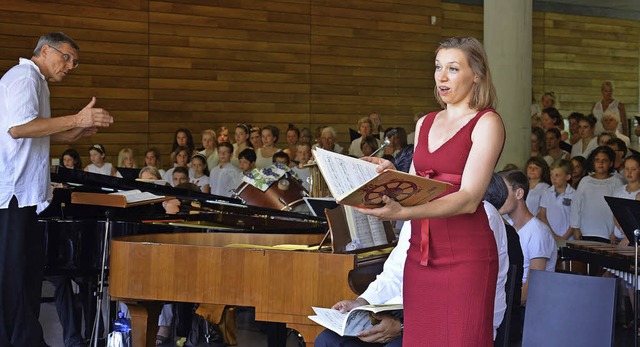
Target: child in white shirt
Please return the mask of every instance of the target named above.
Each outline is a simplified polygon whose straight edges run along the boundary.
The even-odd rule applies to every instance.
[[[570,161],[562,159],[552,165],[550,175],[552,186],[546,189],[542,195],[538,217],[545,224],[553,231],[555,240],[562,240],[573,239],[571,230],[569,224],[569,220],[572,202],[575,191],[568,183],[570,180],[573,169]]]
[[[308,143],[298,143],[296,150],[296,161],[299,163],[291,168],[296,174],[301,181],[304,188],[309,192],[310,184],[308,179],[310,175],[310,168],[305,166],[311,158],[311,145]]]
[[[613,215],[603,196],[611,196],[623,183],[612,174],[614,170],[615,152],[610,148],[602,145],[593,150],[587,160],[587,168],[592,174],[583,178],[580,182],[571,207],[570,222],[575,237],[580,239],[608,243],[614,241],[614,230]]]
[[[526,174],[529,181],[529,192],[526,199],[526,204],[529,210],[534,216],[538,215],[540,208],[540,202],[543,194],[550,186],[550,179],[549,177],[550,173],[549,166],[545,160],[540,157],[531,157],[527,162],[525,167],[526,169]]]
[[[217,166],[211,169],[210,176],[210,184],[211,194],[227,197],[231,197],[231,190],[236,189],[242,182],[242,171],[230,163],[231,158],[233,151],[233,146],[228,142],[223,142],[218,145],[218,152],[219,162]]]
[[[206,157],[202,154],[199,153],[194,155],[191,159],[191,169],[192,175],[190,178],[190,182],[199,186],[201,191],[205,193],[210,193],[210,189],[209,182],[210,184],[209,172],[207,166],[207,161]]]

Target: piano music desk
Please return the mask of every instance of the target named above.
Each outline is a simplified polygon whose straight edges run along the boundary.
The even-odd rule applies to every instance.
[[[252,249],[223,247],[230,244],[246,243],[270,246],[280,244],[318,244],[323,235],[318,234],[177,233],[127,236],[113,239],[111,243],[110,270],[110,292],[112,299],[132,303],[132,337],[134,346],[154,346],[158,312],[162,301],[206,303],[255,307],[256,320],[284,323],[302,334],[308,346],[312,346],[314,338],[324,329],[307,318],[313,313],[311,306],[330,307],[340,300],[356,297],[349,285],[349,272],[358,268],[358,259],[356,254],[337,254],[303,251],[288,251],[269,249]],[[380,273],[384,259],[377,262],[368,262],[370,266],[378,266]]]

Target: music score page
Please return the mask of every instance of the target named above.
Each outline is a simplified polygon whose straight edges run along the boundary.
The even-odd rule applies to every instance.
[[[345,196],[366,182],[378,175],[376,171],[377,165],[363,160],[344,155],[319,148],[315,148],[314,151],[316,161],[333,196],[339,201]]]

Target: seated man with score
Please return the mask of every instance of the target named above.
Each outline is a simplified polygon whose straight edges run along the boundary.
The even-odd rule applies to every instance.
[[[397,304],[402,303],[402,292],[404,265],[411,235],[411,223],[404,223],[400,233],[398,243],[385,262],[383,272],[371,283],[363,294],[355,300],[343,300],[331,307],[344,313],[362,305],[375,304]],[[483,204],[497,243],[499,267],[494,308],[494,315],[493,326],[495,339],[497,329],[501,325],[507,306],[506,299],[505,286],[509,265],[506,230],[501,215],[497,212],[507,199],[508,191],[505,183],[498,174],[494,174],[485,194]],[[375,317],[381,322],[372,328],[361,332],[357,337],[341,336],[329,330],[325,330],[316,337],[314,344],[317,347],[341,346],[346,347],[363,347],[374,346],[397,347],[402,346],[403,319],[399,314],[379,314]]]

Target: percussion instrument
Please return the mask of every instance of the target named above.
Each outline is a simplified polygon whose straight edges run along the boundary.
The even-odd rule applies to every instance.
[[[309,174],[310,196],[317,198],[331,197],[332,195],[321,172],[320,171],[315,161],[311,161],[304,166],[309,168]]]
[[[264,192],[261,190],[246,182],[242,182],[233,192],[233,196],[238,198],[244,203],[248,205],[263,207],[279,210],[290,211],[304,203],[303,198],[308,196],[307,192],[301,184],[295,179],[287,176],[283,176],[274,183]]]

